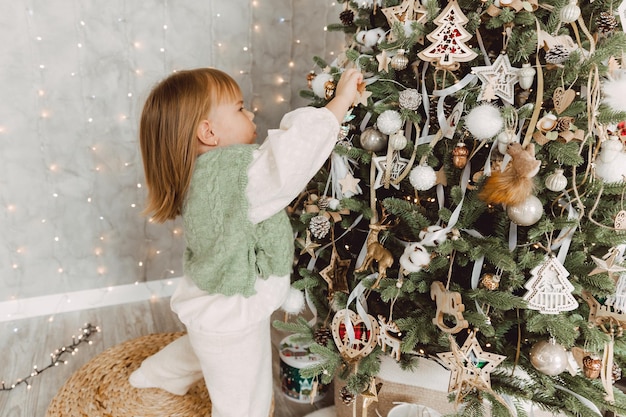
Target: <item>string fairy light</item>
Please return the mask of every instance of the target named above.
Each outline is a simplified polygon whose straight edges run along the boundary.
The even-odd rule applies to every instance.
[[[86,343],[90,345],[93,343],[91,338],[95,333],[100,332],[100,328],[89,323],[86,323],[83,328],[79,328],[80,334],[77,336],[73,335],[71,344],[59,348],[50,354],[50,364],[40,369],[37,365],[33,366],[33,370],[26,376],[18,379],[13,383],[8,385],[4,380],[0,382],[0,391],[11,391],[20,385],[26,385],[26,389],[31,389],[32,386],[31,381],[36,377],[44,372],[61,364],[67,364],[68,362],[66,358],[68,356],[74,356],[78,351],[78,347],[82,344]]]

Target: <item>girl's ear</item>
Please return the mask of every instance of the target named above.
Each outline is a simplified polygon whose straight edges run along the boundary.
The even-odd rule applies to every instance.
[[[216,146],[217,139],[213,133],[210,121],[206,119],[200,122],[197,128],[197,137],[204,145],[209,146]]]

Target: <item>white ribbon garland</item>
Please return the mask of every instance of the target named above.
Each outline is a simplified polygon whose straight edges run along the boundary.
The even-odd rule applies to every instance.
[[[371,274],[358,283],[349,296],[345,308],[347,310],[351,303],[355,301],[356,310],[358,315],[363,321],[368,331],[372,331],[372,325],[367,312],[367,305],[360,301],[364,299],[363,294],[365,292],[366,288],[362,282],[369,279],[375,279],[377,274]],[[344,323],[348,339],[351,344],[355,342],[355,332],[352,323],[348,314],[346,314],[344,318]]]

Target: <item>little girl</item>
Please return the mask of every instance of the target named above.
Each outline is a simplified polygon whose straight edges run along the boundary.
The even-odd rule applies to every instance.
[[[334,98],[323,108],[300,108],[284,116],[279,129],[271,130],[262,146],[254,144],[256,136],[253,114],[244,107],[241,90],[230,76],[214,68],[175,72],[156,86],[149,95],[142,113],[139,134],[148,193],[147,212],[159,223],[181,215],[185,232],[186,246],[183,262],[184,277],[170,300],[172,309],[186,326],[188,333],[145,360],[129,379],[132,386],[139,388],[157,387],[181,396],[203,376],[212,401],[212,417],[268,417],[273,396],[270,332],[270,316],[288,298],[293,257],[293,232],[284,209],[301,191],[329,156],[336,142],[340,124],[355,99],[362,75],[354,69],[345,70],[338,82]]]

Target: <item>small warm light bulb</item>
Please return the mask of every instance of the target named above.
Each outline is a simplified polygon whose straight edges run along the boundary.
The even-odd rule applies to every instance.
[[[290,61],[288,65],[291,69],[292,68],[295,66],[295,63],[292,61]]]
[[[58,274],[59,273],[63,273],[64,271],[62,267],[61,267],[57,269]]]

